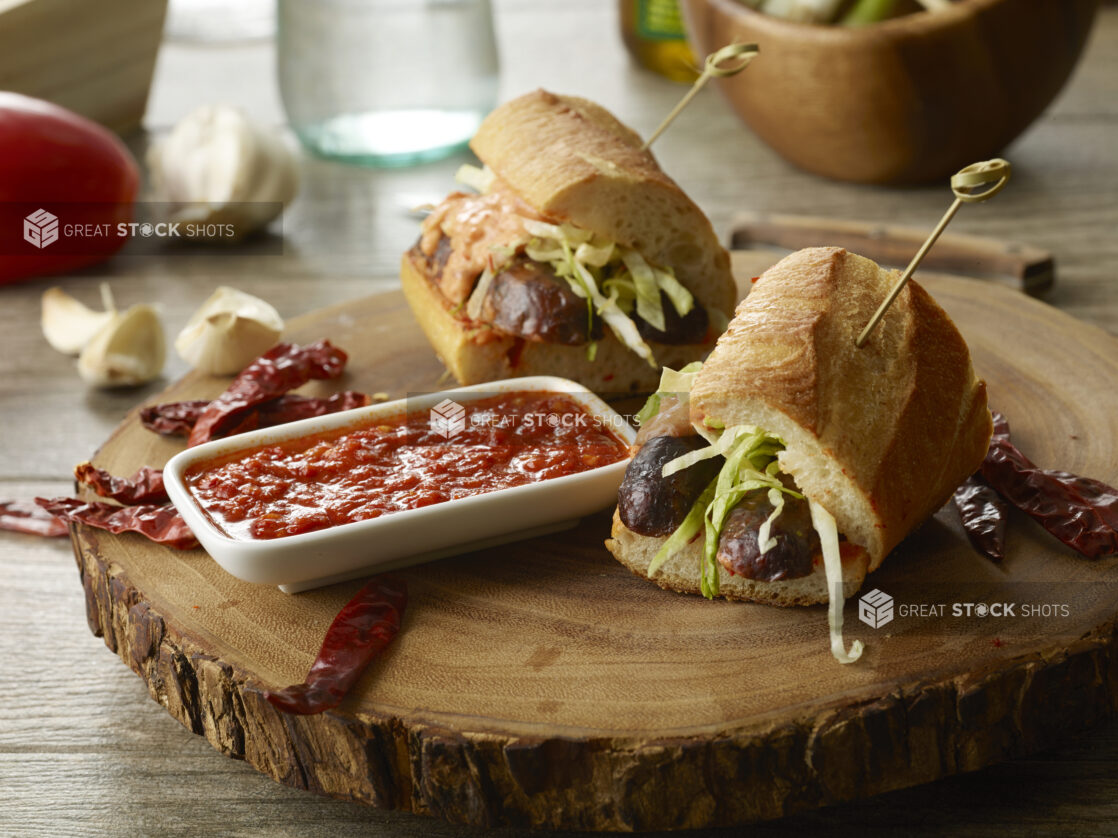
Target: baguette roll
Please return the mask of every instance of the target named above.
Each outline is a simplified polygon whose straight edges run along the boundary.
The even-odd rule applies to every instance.
[[[992,429],[984,382],[975,377],[966,343],[944,311],[917,282],[909,282],[860,350],[854,341],[899,277],[868,260],[839,248],[811,248],[790,255],[761,275],[694,381],[690,394],[690,420],[716,429],[752,425],[780,438],[784,444],[775,461],[808,500],[829,512],[843,537],[842,568],[844,595],[849,596],[907,534],[947,502],[955,488],[978,469],[986,453]],[[721,595],[782,605],[827,602],[829,594],[818,562],[810,575],[765,582],[730,575],[720,566]],[[609,550],[637,574],[648,575],[649,563],[665,539],[638,535],[615,516]],[[652,580],[675,591],[699,591],[701,544],[691,544],[664,563]]]
[[[572,224],[638,251],[650,262],[669,267],[700,304],[731,317],[737,295],[728,255],[704,214],[660,168],[650,151],[641,149],[642,139],[605,109],[589,100],[537,90],[502,105],[485,119],[470,144],[475,153],[524,200],[546,217]]]
[[[652,389],[659,377],[658,364],[677,365],[705,357],[732,312],[736,294],[728,256],[703,213],[660,169],[651,153],[641,149],[641,138],[598,105],[578,97],[559,96],[539,90],[503,104],[485,119],[470,145],[494,175],[489,200],[467,203],[470,196],[453,195],[426,220],[420,242],[404,255],[401,268],[402,286],[418,321],[443,362],[463,385],[518,375],[551,374],[574,378],[590,388],[623,391]],[[641,332],[655,365],[621,340],[594,313],[595,329],[580,345],[563,344],[535,332],[517,334],[467,304],[482,272],[482,259],[489,254],[512,250],[523,262],[526,243],[532,239],[531,224],[567,225],[641,256],[646,263],[671,274],[690,295],[701,319],[696,330],[694,317],[681,339]],[[540,320],[518,310],[508,321],[532,324]],[[669,319],[679,320],[666,295],[660,303]],[[532,297],[527,290],[505,296],[519,301]],[[450,252],[437,261],[436,249],[445,246]],[[511,278],[504,274],[502,291],[508,292]],[[599,286],[612,275],[607,268],[599,278]],[[456,200],[462,208],[447,208]]]

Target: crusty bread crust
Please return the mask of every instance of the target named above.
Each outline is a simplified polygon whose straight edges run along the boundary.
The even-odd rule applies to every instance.
[[[647,568],[667,537],[645,536],[632,532],[621,522],[619,513],[615,511],[610,538],[605,545],[615,557],[636,575],[647,578],[666,590],[692,594],[700,594],[700,567],[703,539],[697,538],[662,564],[655,576],[649,577]],[[811,605],[829,602],[824,566],[820,562],[808,576],[773,582],[758,581],[730,574],[719,565],[719,596],[733,600],[751,601],[780,606]],[[860,587],[867,572],[868,556],[863,550],[843,560],[843,579],[844,597],[852,596]]]
[[[601,107],[587,100],[538,90],[502,104],[485,119],[469,145],[498,176],[532,206],[550,218],[571,223],[639,251],[647,260],[673,269],[677,278],[703,306],[731,316],[737,295],[727,251],[722,247],[705,215],[659,167],[650,151],[641,150],[641,138]]]
[[[568,346],[520,339],[500,334],[483,325],[473,325],[451,312],[449,303],[428,278],[422,257],[409,250],[401,261],[402,288],[416,318],[436,353],[460,384],[469,385],[513,377],[536,375],[555,375],[580,382],[590,390],[604,394],[654,391],[659,381],[660,369],[652,367],[614,337],[608,329],[599,342],[594,362],[588,359],[586,346]],[[715,344],[712,339],[706,344],[674,346],[650,343],[655,356],[664,365],[676,367],[704,357]]]
[[[917,282],[909,282],[860,350],[854,341],[896,281],[897,275],[840,248],[811,248],[790,255],[761,275],[713,352],[691,390],[692,421],[708,417],[727,426],[750,423],[782,437],[787,447],[778,457],[782,470],[792,476],[802,491],[833,514],[840,533],[869,552],[871,572],[909,531],[941,507],[960,483],[977,470],[986,453],[992,429],[984,382],[975,377],[966,343],[944,311]]]

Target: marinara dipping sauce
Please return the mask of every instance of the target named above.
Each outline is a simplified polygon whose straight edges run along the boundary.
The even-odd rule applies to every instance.
[[[426,412],[401,415],[238,452],[190,467],[184,480],[204,513],[228,536],[245,539],[273,539],[379,517],[396,512],[582,472],[619,461],[629,455],[627,445],[574,400],[562,393],[514,392],[466,402],[465,427],[447,438],[431,429]]]

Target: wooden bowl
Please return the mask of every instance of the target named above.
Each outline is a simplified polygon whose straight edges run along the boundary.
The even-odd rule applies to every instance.
[[[912,14],[865,27],[820,26],[795,23],[756,12],[736,0],[682,0],[689,34],[696,55],[706,55],[731,41],[760,44],[761,53],[745,72],[719,82],[734,109],[763,140],[789,161],[806,170],[832,178],[867,183],[913,183],[946,177],[971,162],[996,156],[1042,112],[1066,82],[1084,46],[1099,4],[1098,0],[961,0],[944,12]]]

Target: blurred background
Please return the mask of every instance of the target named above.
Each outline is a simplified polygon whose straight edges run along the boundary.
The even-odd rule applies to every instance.
[[[0,16],[0,52],[0,85],[52,99],[118,129],[139,162],[182,121],[203,106],[233,105],[256,127],[279,137],[294,156],[299,186],[285,212],[264,233],[232,245],[126,248],[110,260],[69,274],[1,288],[0,325],[5,341],[62,379],[72,368],[65,356],[43,356],[39,331],[23,328],[45,288],[56,284],[90,304],[97,298],[95,279],[109,278],[120,302],[158,301],[170,337],[218,284],[232,285],[273,303],[284,317],[396,286],[397,261],[418,235],[417,207],[443,199],[460,164],[476,161],[464,147],[436,160],[392,167],[346,164],[299,146],[319,112],[345,108],[347,97],[405,95],[415,100],[466,101],[475,111],[538,87],[596,99],[642,135],[648,136],[688,89],[633,57],[667,44],[659,69],[687,77],[685,42],[654,33],[641,44],[641,14],[663,27],[662,3],[585,0],[431,0],[427,3],[291,0],[221,3],[216,0],[171,0],[168,13],[154,0],[86,0],[77,12],[53,0],[24,0]],[[965,0],[940,13],[915,13],[869,27],[811,27],[755,13],[737,0],[688,0],[667,25],[701,21],[699,52],[713,43],[756,36],[763,54],[732,81],[782,109],[775,122],[796,124],[835,100],[852,104],[824,117],[836,125],[793,132],[809,147],[874,160],[886,153],[872,143],[871,117],[859,111],[869,92],[904,110],[895,118],[913,134],[904,141],[920,159],[949,144],[941,128],[952,111],[965,111],[974,130],[1008,120],[1005,103],[1030,93],[1033,116],[1055,95],[1045,114],[1003,151],[1016,167],[1013,183],[995,202],[961,213],[951,230],[1022,242],[1054,253],[1060,278],[1047,299],[1070,313],[1118,332],[1101,306],[1114,292],[1101,278],[1117,266],[1113,236],[1102,242],[1118,180],[1114,158],[1118,17],[1109,4],[1095,20],[1093,0],[1054,4],[1041,0]],[[811,174],[788,161],[769,114],[748,114],[780,153],[743,121],[749,105],[710,84],[653,146],[661,165],[706,212],[725,241],[741,212],[795,214],[874,224],[887,221],[930,230],[950,201],[945,175],[915,186],[850,183]],[[144,391],[91,392],[99,429],[107,433],[126,409],[187,369],[171,352],[163,378]],[[880,31],[908,31],[919,48],[888,64],[860,64],[843,56],[866,56]],[[457,18],[437,26],[400,17],[401,9]],[[1022,65],[1052,67],[1045,91],[1018,69]],[[143,167],[139,201],[157,199],[148,165]],[[828,55],[811,44],[870,32],[869,41],[836,42]],[[922,99],[916,86],[928,77],[949,85]],[[962,20],[950,27],[927,27],[920,19]],[[1001,55],[1016,56],[1008,69],[998,70]],[[1040,37],[1041,54],[1028,47]]]
[[[256,124],[280,134],[297,154],[299,185],[294,201],[269,229],[281,244],[263,235],[230,247],[175,249],[130,257],[130,250],[81,274],[4,289],[6,311],[16,299],[37,296],[48,281],[81,290],[89,277],[110,277],[120,298],[159,298],[171,336],[215,285],[229,283],[273,302],[285,316],[394,286],[398,259],[418,234],[415,207],[442,200],[460,164],[475,161],[466,149],[431,162],[393,168],[347,165],[301,150],[295,135],[309,105],[360,90],[403,89],[420,98],[425,86],[452,88],[480,53],[491,55],[495,102],[539,87],[594,98],[647,137],[687,89],[634,59],[635,17],[649,3],[596,0],[496,0],[469,14],[492,16],[492,42],[471,18],[439,34],[441,51],[460,50],[435,68],[429,39],[402,28],[394,37],[391,10],[370,18],[357,0],[281,0],[279,7],[259,1],[171,0],[164,24],[152,0],[85,0],[90,27],[57,37],[25,60],[18,80],[30,94],[46,96],[118,128],[137,158],[200,106],[233,105]],[[1104,10],[1072,80],[1042,118],[1004,151],[1017,170],[1012,187],[996,202],[960,216],[952,230],[1003,236],[1056,252],[1061,275],[1050,301],[1090,320],[1106,287],[1076,280],[1100,269],[1075,242],[1113,201],[1113,175],[1115,51],[1111,49],[1118,23],[1110,8]],[[812,175],[790,163],[749,128],[714,83],[697,97],[653,148],[662,166],[705,211],[724,238],[741,212],[786,213],[931,227],[950,201],[945,180],[905,187],[852,184]],[[790,120],[855,84],[880,85],[885,71],[866,67],[862,81],[838,74],[833,57],[801,62],[804,77],[837,76],[829,91],[773,92]],[[1048,57],[1027,50],[1029,27],[1009,32],[1030,64],[1063,63],[1066,78],[1088,34],[1094,2],[1064,34],[1046,39]],[[936,34],[922,56],[929,66],[906,66],[912,76],[961,74],[964,87],[979,84],[979,73],[962,67]],[[977,107],[997,122],[999,102],[1013,93],[1012,74],[1004,73],[1002,91],[993,91]],[[91,71],[67,78],[59,64],[66,50],[80,48]],[[781,60],[782,51],[762,45],[762,57],[738,78],[744,81]],[[706,22],[703,42],[755,33]],[[738,0],[684,3],[703,19]],[[869,130],[853,111],[847,121],[856,139]],[[344,66],[345,91],[321,74]],[[975,48],[991,62],[1000,45],[982,43]],[[110,102],[126,85],[133,91],[124,104]],[[165,374],[172,379],[184,370],[173,357]],[[139,199],[154,198],[148,172]],[[811,147],[826,147],[824,134],[806,137]],[[675,76],[680,60],[674,52],[665,66]],[[969,0],[959,5],[1021,5]],[[384,57],[386,41],[396,43],[397,54]],[[25,4],[57,5],[51,0],[25,0]],[[1063,220],[1057,232],[1050,220],[1055,213]],[[0,51],[0,88],[6,77]],[[867,144],[863,158],[878,153]]]

